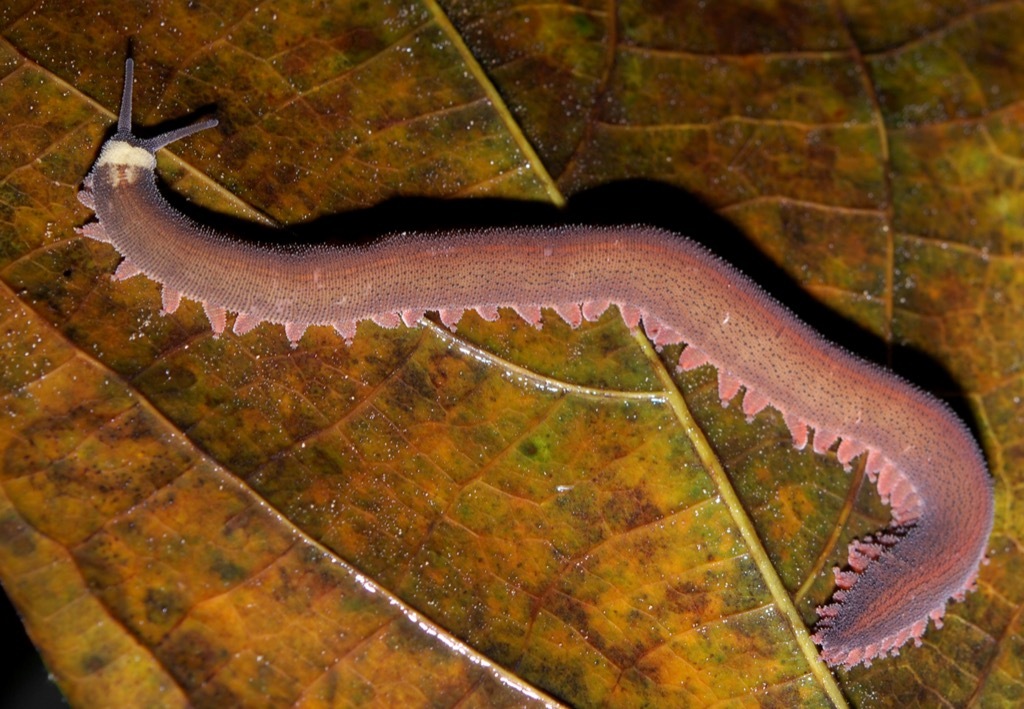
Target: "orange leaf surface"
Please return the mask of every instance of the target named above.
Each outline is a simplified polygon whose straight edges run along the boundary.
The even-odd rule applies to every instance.
[[[361,3],[310,10],[305,3],[199,5],[168,0],[143,6],[13,4],[0,12],[0,415],[0,580],[63,694],[74,705],[703,705],[734,700],[788,705],[1015,703],[1021,697],[1019,524],[1013,512],[1021,488],[1022,216],[1022,10],[1014,4],[936,10],[916,3],[838,6],[744,3]],[[741,265],[826,334],[952,400],[978,431],[997,482],[997,524],[978,592],[949,608],[945,625],[896,658],[834,674],[819,662],[808,633],[851,539],[885,527],[890,517],[860,467],[847,474],[834,458],[792,449],[787,428],[771,409],[747,423],[738,404],[720,406],[713,369],[676,375],[677,346],[658,353],[613,312],[574,331],[550,311],[537,331],[508,311],[494,324],[468,314],[453,333],[433,321],[391,331],[364,322],[350,347],[330,330],[315,328],[293,349],[278,326],[214,338],[198,303],[161,317],[159,286],[143,278],[110,282],[118,254],[73,232],[91,216],[74,196],[113,121],[129,37],[136,60],[135,124],[147,127],[213,109],[222,125],[159,154],[161,183],[198,218],[285,224],[279,241],[362,240],[388,230],[543,220],[566,201],[573,220],[652,223],[690,234]]]

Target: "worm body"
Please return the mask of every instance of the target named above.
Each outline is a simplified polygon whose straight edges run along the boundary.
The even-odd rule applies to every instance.
[[[492,320],[504,306],[537,325],[543,308],[552,308],[574,327],[615,305],[631,327],[640,323],[656,345],[687,343],[678,364],[683,370],[710,363],[718,370],[720,396],[725,404],[744,388],[742,408],[750,416],[770,405],[782,413],[798,448],[806,445],[813,430],[813,449],[824,453],[839,439],[838,458],[844,463],[866,454],[866,470],[893,511],[893,528],[850,546],[848,571],[836,571],[838,589],[832,603],[819,609],[820,621],[814,637],[829,664],[850,666],[892,653],[910,639],[920,639],[930,619],[939,623],[949,598],[961,598],[974,584],[993,524],[993,487],[982,455],[970,432],[945,404],[884,369],[859,359],[823,339],[743,275],[695,243],[677,235],[646,227],[595,228],[583,226],[396,235],[364,248],[321,247],[291,252],[252,245],[199,224],[174,210],[156,190],[154,152],[170,142],[215,124],[213,120],[144,141],[131,134],[132,63],[129,59],[117,132],[104,146],[79,196],[99,220],[82,228],[85,235],[110,243],[125,257],[116,274],[120,279],[141,273],[163,285],[163,310],[173,312],[183,297],[201,301],[216,333],[225,330],[228,311],[237,313],[232,329],[242,334],[261,322],[280,323],[295,343],[309,325],[332,325],[347,339],[354,337],[356,322],[369,319],[385,326],[412,325],[427,311],[437,311],[450,326],[469,308]]]

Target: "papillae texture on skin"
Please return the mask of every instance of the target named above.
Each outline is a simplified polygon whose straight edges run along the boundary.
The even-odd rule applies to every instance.
[[[233,328],[240,334],[263,322],[283,324],[294,343],[309,325],[333,325],[348,340],[354,336],[356,322],[369,319],[385,326],[412,325],[427,311],[438,311],[446,324],[453,325],[467,308],[493,320],[501,307],[512,308],[528,321],[538,325],[542,308],[552,308],[574,327],[616,305],[629,326],[641,324],[656,345],[687,343],[678,363],[683,370],[710,363],[717,369],[723,404],[744,387],[743,410],[750,416],[770,405],[782,413],[797,447],[805,446],[813,429],[813,449],[824,453],[839,439],[838,458],[846,465],[857,455],[867,455],[866,470],[892,508],[894,529],[850,545],[848,571],[836,571],[837,590],[832,603],[819,609],[820,621],[814,637],[829,664],[851,666],[884,656],[925,631],[929,618],[939,624],[949,598],[961,598],[974,584],[993,524],[993,488],[982,454],[968,429],[942,402],[883,369],[855,357],[823,339],[744,276],[695,243],[677,235],[647,227],[596,228],[583,226],[396,235],[367,247],[321,247],[291,252],[249,244],[201,225],[174,210],[156,190],[154,152],[165,144],[215,123],[211,121],[143,142],[130,134],[132,64],[129,60],[117,132],[105,145],[79,196],[99,220],[84,227],[83,234],[111,244],[125,257],[116,276],[143,274],[163,285],[163,310],[173,312],[183,296],[203,303],[215,332],[224,331],[227,311],[238,313]]]

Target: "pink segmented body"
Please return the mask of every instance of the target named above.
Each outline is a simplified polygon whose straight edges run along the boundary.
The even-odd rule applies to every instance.
[[[737,271],[684,237],[647,227],[596,228],[584,226],[397,235],[366,247],[321,247],[291,252],[253,245],[201,225],[174,210],[156,190],[154,150],[215,122],[209,122],[144,142],[130,135],[131,65],[129,61],[118,132],[106,143],[80,195],[99,220],[82,228],[84,235],[112,244],[124,257],[117,278],[143,274],[162,284],[164,311],[174,312],[183,297],[201,301],[216,333],[225,330],[228,312],[237,313],[232,329],[241,334],[262,322],[283,324],[290,340],[298,341],[309,325],[332,325],[349,341],[358,322],[368,319],[386,327],[415,324],[426,311],[437,311],[445,324],[454,325],[468,308],[494,320],[502,307],[512,308],[530,323],[539,324],[542,308],[551,308],[574,327],[615,305],[629,326],[641,324],[656,345],[687,343],[678,362],[683,370],[710,363],[718,370],[720,399],[728,403],[743,387],[743,411],[752,416],[769,405],[781,412],[798,448],[812,438],[815,451],[825,452],[838,440],[837,456],[845,464],[865,454],[867,472],[891,507],[896,529],[850,545],[849,570],[837,572],[834,602],[819,609],[820,621],[814,637],[828,663],[852,666],[892,652],[924,632],[930,619],[939,623],[949,598],[960,598],[973,586],[993,524],[993,489],[982,454],[968,429],[943,403],[887,371],[855,357],[827,342]]]

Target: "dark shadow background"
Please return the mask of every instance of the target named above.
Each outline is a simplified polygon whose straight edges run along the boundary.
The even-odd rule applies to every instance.
[[[49,680],[48,673],[33,645],[26,635],[22,624],[6,594],[0,594],[0,646],[3,650],[3,656],[0,660],[0,707],[14,709],[40,709],[67,706],[56,684]]]
[[[517,226],[573,224],[610,225],[642,224],[659,227],[690,237],[741,270],[828,339],[863,358],[883,366],[894,362],[898,372],[912,373],[914,384],[945,397],[958,414],[977,432],[958,386],[940,364],[919,351],[889,344],[814,300],[795,281],[757,250],[741,231],[689,194],[660,183],[639,180],[619,182],[575,195],[564,211],[539,203],[487,199],[455,200],[396,198],[371,208],[322,218],[284,230],[267,229],[199,208],[171,192],[164,194],[175,207],[201,222],[234,233],[246,234],[246,241],[289,250],[297,244],[355,244],[371,242],[385,234],[406,231],[429,232]],[[50,681],[6,596],[0,606],[0,643],[6,655],[0,666],[0,707],[53,707],[65,705],[57,687]]]

